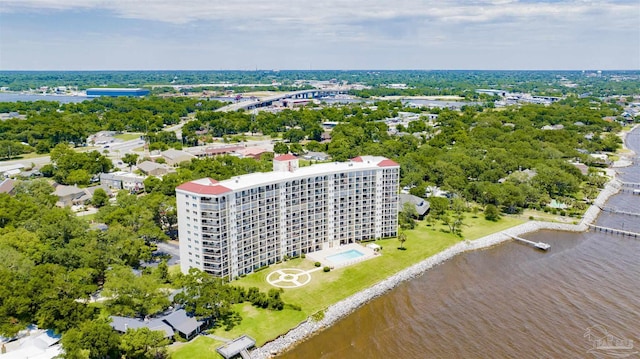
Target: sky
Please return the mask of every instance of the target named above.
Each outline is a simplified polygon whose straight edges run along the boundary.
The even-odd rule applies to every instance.
[[[640,69],[640,0],[619,0],[599,1],[575,0],[224,0],[0,0],[0,70],[270,70],[377,69],[580,70]]]

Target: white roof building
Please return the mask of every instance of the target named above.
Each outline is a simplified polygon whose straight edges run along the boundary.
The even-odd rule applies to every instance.
[[[193,266],[217,276],[232,279],[281,260],[286,256],[294,257],[303,254],[344,244],[397,236],[399,164],[383,157],[361,156],[346,162],[328,163],[299,168],[297,156],[283,155],[274,158],[274,172],[249,174],[221,181],[205,178],[185,183],[176,188],[181,262],[181,270],[186,273]]]

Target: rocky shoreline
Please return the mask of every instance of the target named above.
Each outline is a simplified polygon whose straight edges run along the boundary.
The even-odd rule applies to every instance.
[[[348,315],[372,299],[382,295],[405,281],[415,278],[431,268],[448,260],[461,253],[491,247],[512,239],[512,236],[518,236],[542,230],[551,230],[577,232],[587,231],[589,224],[595,222],[602,208],[608,199],[620,191],[621,185],[619,181],[614,178],[606,184],[592,205],[585,213],[580,223],[574,224],[532,221],[471,241],[461,242],[402,271],[370,287],[328,307],[322,320],[316,322],[309,318],[282,336],[252,351],[250,356],[255,359],[268,358],[283,352],[317,332],[332,325],[342,318]]]
[[[285,351],[314,334],[332,325],[342,318],[348,315],[369,301],[384,294],[405,281],[415,278],[431,268],[448,260],[459,254],[470,251],[482,249],[497,245],[507,241],[512,240],[512,236],[519,236],[542,230],[550,230],[576,232],[587,231],[589,224],[594,223],[608,199],[619,192],[622,186],[621,182],[617,180],[615,170],[611,169],[607,172],[612,178],[585,213],[581,221],[577,224],[532,221],[471,241],[461,242],[402,271],[370,287],[328,307],[322,320],[316,322],[310,318],[276,339],[252,351],[250,356],[255,359],[269,358]],[[614,167],[622,167],[630,165],[633,161],[629,160]],[[626,150],[626,132],[622,134],[623,146]],[[632,131],[640,126],[636,125]]]

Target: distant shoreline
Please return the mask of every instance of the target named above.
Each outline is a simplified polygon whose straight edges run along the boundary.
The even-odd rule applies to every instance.
[[[435,96],[372,96],[372,99],[381,100],[418,100],[439,101],[451,101],[456,102],[465,101],[467,100],[463,97],[455,95],[439,95]]]

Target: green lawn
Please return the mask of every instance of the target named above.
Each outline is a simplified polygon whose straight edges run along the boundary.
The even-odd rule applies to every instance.
[[[223,357],[216,352],[216,348],[220,346],[224,343],[208,337],[198,336],[197,338],[188,343],[177,343],[169,347],[170,358],[175,359],[190,359],[194,358],[203,359],[222,359]]]
[[[141,133],[124,133],[120,134],[117,134],[113,137],[124,141],[128,141],[138,139],[144,134]]]
[[[94,220],[96,216],[96,213],[92,213],[94,214],[90,214],[82,216],[78,216],[78,218],[82,219],[88,222],[90,222]]]
[[[329,272],[318,271],[311,273],[312,281],[301,288],[285,289],[282,296],[285,302],[301,306],[302,312],[288,309],[278,312],[256,309],[247,304],[237,306],[243,319],[240,325],[228,332],[222,328],[216,329],[215,334],[224,337],[234,338],[242,334],[248,334],[256,339],[258,346],[286,332],[314,313],[371,286],[384,279],[449,247],[463,239],[452,234],[441,231],[446,228],[440,225],[429,227],[421,221],[416,229],[407,231],[407,240],[404,245],[407,249],[403,251],[397,249],[399,242],[395,239],[378,240],[375,243],[383,247],[382,255],[354,265]],[[464,221],[463,234],[464,239],[476,239],[514,226],[524,222],[524,220],[510,217],[503,218],[498,222],[490,222],[481,217],[475,219],[470,216]],[[266,277],[276,269],[291,268],[311,269],[315,267],[309,259],[295,259],[276,265],[233,282],[233,284],[248,287],[256,286],[265,292],[273,287],[267,283]]]
[[[180,264],[176,264],[169,266],[168,271],[170,275],[172,275],[177,274],[181,272]]]

